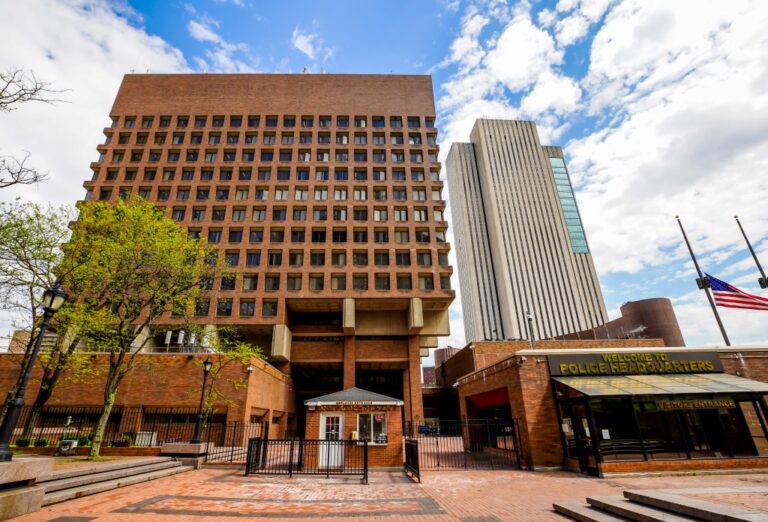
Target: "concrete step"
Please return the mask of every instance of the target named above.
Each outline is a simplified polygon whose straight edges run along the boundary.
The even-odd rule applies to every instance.
[[[583,502],[576,501],[570,502],[562,502],[553,504],[554,510],[560,514],[580,522],[626,522],[626,519],[616,515],[599,510]]]
[[[624,496],[631,501],[690,517],[696,520],[701,520],[713,522],[753,522],[759,520],[766,521],[766,513],[752,510],[742,507],[715,503],[671,494],[656,490],[629,490],[624,492]]]
[[[46,493],[97,483],[160,470],[181,466],[181,462],[170,460],[147,464],[140,466],[134,466],[96,473],[86,474],[55,480],[52,480],[41,483],[44,488]]]
[[[125,477],[118,479],[105,481],[57,491],[46,494],[43,498],[42,506],[45,506],[110,490],[160,478],[173,475],[184,472],[193,470],[194,468],[190,466],[175,466],[164,469]]]
[[[80,466],[76,466],[69,468],[54,471],[51,476],[47,481],[51,481],[78,476],[111,471],[118,469],[122,469],[141,466],[163,462],[173,461],[172,457],[146,457],[148,458],[122,459],[112,462]]]
[[[587,503],[597,509],[617,515],[633,521],[644,522],[694,522],[700,519],[669,512],[664,510],[631,501],[621,496],[598,496],[587,498]]]

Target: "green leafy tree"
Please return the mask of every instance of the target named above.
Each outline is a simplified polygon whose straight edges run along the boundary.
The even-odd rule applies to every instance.
[[[74,218],[74,210],[69,207],[44,206],[34,203],[16,201],[8,203],[0,203],[0,310],[9,316],[15,329],[30,332],[23,355],[18,358],[21,371],[29,364],[30,349],[36,341],[42,319],[40,305],[43,292],[52,287],[63,274],[57,272],[57,267],[61,264],[64,254],[61,246],[70,238],[69,222]],[[69,358],[73,339],[60,338],[51,346],[45,345],[46,352],[41,359],[43,366],[43,377],[41,389],[32,407],[33,414],[27,416],[26,426],[32,426],[36,417],[35,412],[40,410],[47,400]],[[59,312],[53,323],[54,329],[62,330],[70,311],[65,308]],[[18,386],[18,382],[9,392],[9,398]],[[4,416],[7,401],[7,397],[2,410]]]
[[[136,356],[152,337],[151,332],[159,319],[181,305],[188,311],[206,291],[207,282],[220,275],[220,264],[216,258],[216,251],[195,239],[191,239],[181,227],[166,216],[165,209],[136,198],[111,204],[95,202],[83,204],[78,219],[73,225],[72,238],[65,247],[65,254],[61,269],[68,273],[65,286],[74,299],[73,314],[84,319],[77,324],[79,333],[88,349],[108,353],[103,394],[104,408],[95,430],[90,455],[91,459],[98,458],[107,422],[122,382],[134,366]]]

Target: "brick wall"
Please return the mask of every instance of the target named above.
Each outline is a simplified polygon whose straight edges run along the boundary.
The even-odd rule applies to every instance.
[[[121,384],[115,406],[131,407],[144,406],[167,408],[198,408],[202,382],[202,362],[208,354],[139,354],[134,367]],[[223,367],[216,381],[216,388],[219,398],[214,405],[216,410],[227,410],[227,421],[249,421],[251,408],[295,412],[291,379],[261,360],[254,359],[249,363],[254,371],[247,373],[247,366],[237,361],[232,361]],[[94,353],[90,355],[89,366],[104,370],[76,380],[71,371],[65,371],[48,402],[49,406],[102,406],[107,355]],[[20,355],[10,354],[0,354],[0,393],[4,396],[15,383],[19,370]],[[34,400],[40,385],[41,369],[38,364],[33,371],[24,403],[29,406]]]

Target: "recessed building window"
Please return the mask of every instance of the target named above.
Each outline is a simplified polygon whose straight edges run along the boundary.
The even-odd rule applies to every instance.
[[[217,301],[217,311],[216,315],[220,317],[228,317],[232,315],[232,310],[233,300],[230,298],[218,298]]]
[[[368,290],[368,278],[367,274],[354,274],[353,277],[353,290]]]
[[[255,300],[251,299],[248,300],[242,299],[240,301],[239,313],[240,317],[250,317],[254,316],[255,312]]]
[[[262,315],[265,317],[273,317],[277,315],[278,305],[277,301],[271,300],[264,300],[262,304]]]

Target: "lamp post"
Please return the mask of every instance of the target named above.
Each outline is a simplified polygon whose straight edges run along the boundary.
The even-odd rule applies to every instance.
[[[19,419],[24,403],[24,397],[29,379],[41,346],[44,335],[48,327],[50,319],[60,308],[67,299],[67,295],[58,283],[53,288],[46,290],[43,294],[42,304],[43,310],[43,319],[31,354],[28,363],[23,369],[22,379],[15,393],[14,398],[9,401],[7,411],[0,429],[0,462],[12,461],[12,452],[10,448],[10,442]]]
[[[203,382],[199,407],[199,410],[197,416],[194,436],[190,442],[192,444],[198,444],[202,442],[203,416],[203,410],[207,378],[212,368],[212,361],[209,356],[203,363]]]
[[[528,333],[529,341],[531,350],[535,349],[533,334],[533,317],[530,312],[526,311],[526,317]]]

